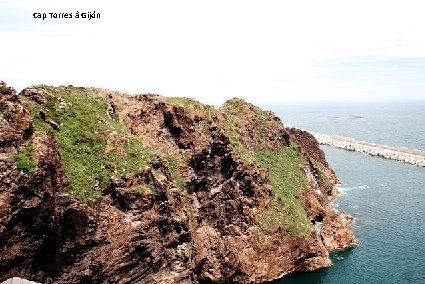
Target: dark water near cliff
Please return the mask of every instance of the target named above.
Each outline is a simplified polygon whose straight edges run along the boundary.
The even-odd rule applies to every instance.
[[[358,247],[332,255],[333,267],[316,272],[300,274],[274,282],[282,284],[304,283],[425,283],[425,168],[420,168],[410,165],[323,146],[328,161],[342,181],[341,189],[342,193],[336,201],[334,206],[339,210],[348,212],[357,220],[352,228],[361,243]],[[344,105],[339,104],[267,106],[262,107],[273,111],[286,123],[321,133],[342,135],[373,142],[415,148],[425,150],[425,102],[414,102]],[[351,116],[359,115],[365,118],[330,120],[331,116]]]

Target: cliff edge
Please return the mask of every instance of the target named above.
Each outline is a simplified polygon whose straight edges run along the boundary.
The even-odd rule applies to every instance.
[[[259,283],[276,279],[297,271],[310,271],[330,266],[329,251],[354,245],[357,241],[347,227],[353,220],[348,214],[334,212],[329,202],[337,195],[335,186],[338,182],[316,140],[307,132],[284,128],[279,118],[240,99],[229,100],[219,109],[184,98],[168,98],[153,94],[131,95],[94,88],[36,86],[24,89],[20,94],[0,81],[0,282],[15,276],[43,283],[197,283],[202,279],[235,281],[239,283]]]

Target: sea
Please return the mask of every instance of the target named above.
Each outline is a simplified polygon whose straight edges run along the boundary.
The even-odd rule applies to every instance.
[[[331,254],[332,267],[313,272],[296,274],[273,282],[273,284],[312,283],[356,283],[360,284],[371,283],[425,283],[425,169],[407,164],[377,157],[373,157],[354,152],[322,146],[327,160],[341,181],[339,188],[341,193],[334,203],[335,210],[347,212],[353,216],[356,222],[351,227],[360,242],[356,247]],[[263,109],[271,110],[287,124],[300,128],[326,134],[337,134],[375,143],[425,150],[425,101],[374,102],[332,102],[262,105]]]

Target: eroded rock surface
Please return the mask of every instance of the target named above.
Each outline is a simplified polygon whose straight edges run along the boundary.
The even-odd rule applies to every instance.
[[[218,110],[191,100],[168,99],[152,94],[132,96],[105,90],[68,87],[31,87],[18,94],[2,82],[0,98],[0,281],[16,276],[43,283],[197,283],[202,279],[235,281],[239,283],[259,283],[276,279],[297,271],[310,271],[330,266],[329,250],[345,248],[356,243],[355,237],[347,228],[353,219],[346,213],[336,214],[328,202],[336,195],[335,184],[339,181],[326,162],[324,155],[311,135],[294,129],[286,129],[275,116],[241,100],[231,100]],[[79,99],[94,99],[102,106],[94,121],[80,127],[93,127],[95,136],[68,137],[64,134],[76,119],[66,114],[80,112]],[[72,163],[72,153],[90,155],[93,147],[102,147],[104,164],[94,165],[79,176],[78,167]],[[274,161],[274,155],[282,155],[278,163],[286,170],[286,158],[296,173],[282,171],[278,178],[289,182],[278,184],[272,168],[261,166]],[[76,189],[86,173],[94,176],[84,194],[84,200]],[[323,222],[321,233],[314,229],[315,222]],[[285,198],[289,198],[301,207],[291,207]],[[98,136],[102,138],[100,146],[92,144]],[[71,138],[78,142],[67,145]]]

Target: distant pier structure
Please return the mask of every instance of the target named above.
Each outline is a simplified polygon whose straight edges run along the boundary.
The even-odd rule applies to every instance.
[[[407,163],[420,167],[425,167],[425,151],[400,147],[391,146],[372,143],[363,141],[359,141],[352,138],[336,135],[332,135],[322,134],[310,131],[307,131],[313,135],[318,142],[323,145],[327,145],[332,147],[344,149],[354,151],[373,156],[377,156],[389,159]]]

